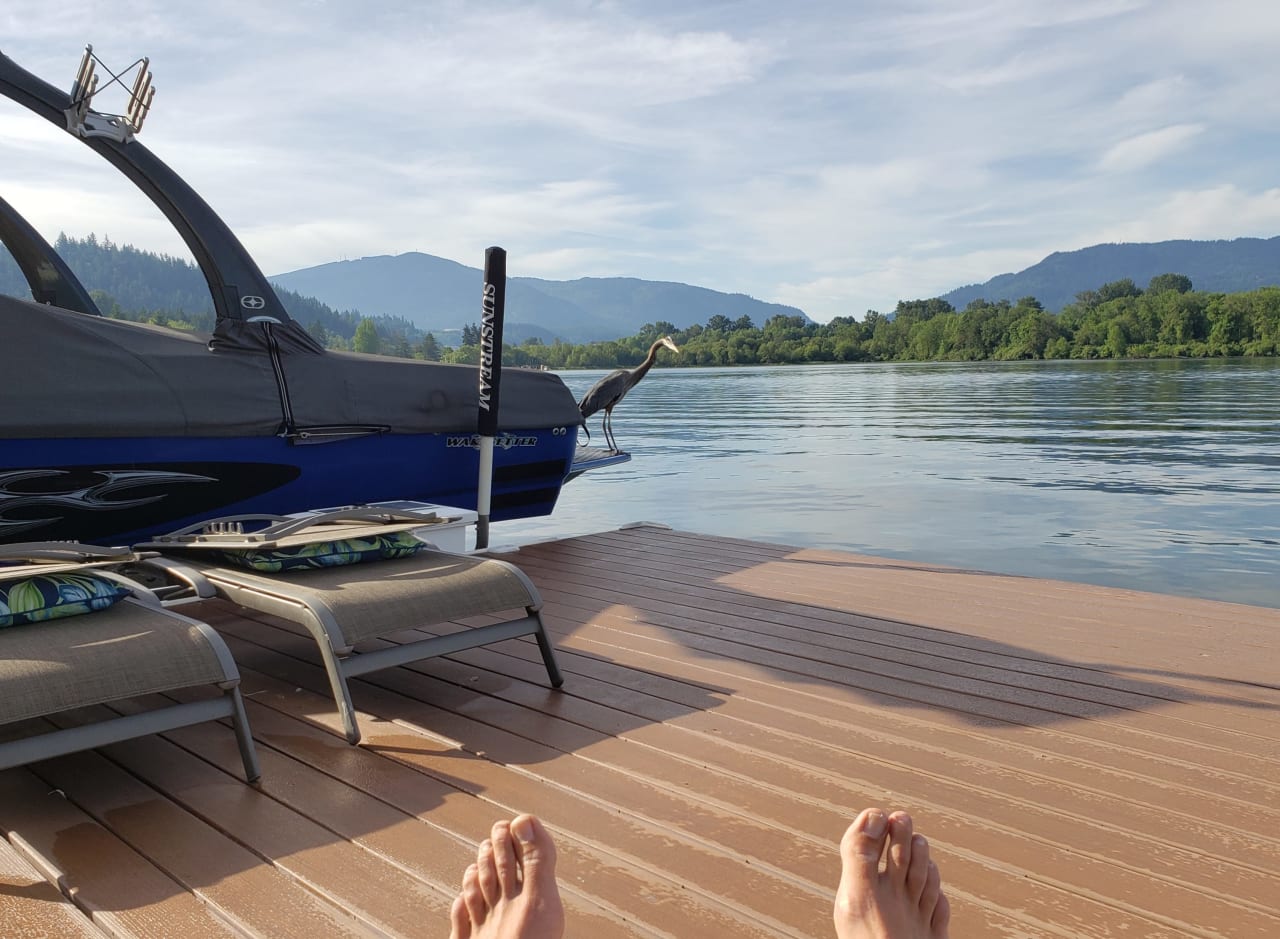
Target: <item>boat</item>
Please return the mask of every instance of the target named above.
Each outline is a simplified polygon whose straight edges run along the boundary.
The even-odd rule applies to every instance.
[[[0,369],[6,392],[0,400],[0,541],[64,540],[123,545],[215,517],[243,514],[287,514],[323,507],[404,500],[473,509],[483,502],[493,522],[551,514],[564,483],[589,469],[626,461],[630,455],[579,446],[576,433],[583,420],[571,393],[555,372],[500,368],[490,484],[481,482],[480,400],[482,368],[325,350],[286,310],[251,256],[207,203],[178,175],[136,139],[154,95],[147,59],[138,60],[127,114],[117,116],[92,109],[98,60],[89,46],[69,95],[41,80],[0,52],[0,92],[66,130],[118,168],[160,208],[187,243],[210,288],[217,322],[210,336],[104,317],[53,248],[8,203],[0,202],[0,236],[32,286],[32,301],[0,296]]]

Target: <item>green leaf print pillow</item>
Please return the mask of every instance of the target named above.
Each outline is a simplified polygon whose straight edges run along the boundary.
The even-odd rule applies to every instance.
[[[201,554],[202,557],[215,556],[220,560],[241,567],[260,572],[275,573],[349,565],[369,560],[409,557],[430,546],[407,531],[362,538],[310,543],[293,547],[266,549],[225,549]]]
[[[130,590],[117,582],[88,571],[75,571],[40,574],[6,581],[0,580],[0,628],[88,613],[108,608],[130,594]]]

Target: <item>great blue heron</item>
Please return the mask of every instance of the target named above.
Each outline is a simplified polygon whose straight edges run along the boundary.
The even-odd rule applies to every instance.
[[[603,409],[602,427],[608,445],[614,450],[618,449],[612,433],[611,421],[612,411],[632,387],[638,383],[655,363],[658,350],[664,346],[678,354],[680,350],[669,335],[654,342],[643,362],[634,369],[618,369],[598,381],[585,395],[578,405],[584,420]]]

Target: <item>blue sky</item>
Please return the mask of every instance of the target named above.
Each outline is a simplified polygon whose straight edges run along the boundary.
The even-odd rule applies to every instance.
[[[506,246],[511,274],[546,277],[625,276],[686,282],[798,306],[819,320],[880,309],[1029,266],[1049,253],[1103,242],[1280,235],[1280,5],[1272,0],[898,0],[894,2],[447,2],[387,0],[63,0],[6,0],[0,8],[0,51],[57,86],[68,87],[86,41],[115,69],[149,55],[158,95],[141,140],[192,184],[227,221],[269,274],[360,256],[422,251],[480,267],[486,245]],[[99,157],[15,104],[0,97],[0,192],[47,235],[95,233],[143,248],[188,256],[160,213]],[[123,109],[111,96],[99,108]]]

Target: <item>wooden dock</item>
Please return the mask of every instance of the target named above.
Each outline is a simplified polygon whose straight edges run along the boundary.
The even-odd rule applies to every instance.
[[[494,818],[535,811],[556,834],[572,938],[829,937],[837,839],[857,810],[868,805],[909,809],[930,840],[953,905],[953,936],[964,937],[1280,937],[1280,611],[716,538],[647,526],[530,546],[510,556],[538,583],[567,683],[550,691],[532,641],[516,640],[352,682],[365,739],[358,748],[345,744],[312,642],[274,622],[248,620],[218,601],[183,608],[222,630],[240,664],[264,773],[259,789],[245,785],[231,729],[213,723],[0,774],[0,931],[5,936],[443,937],[460,874]]]

